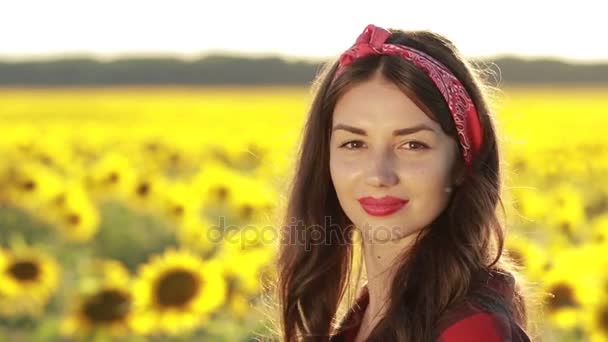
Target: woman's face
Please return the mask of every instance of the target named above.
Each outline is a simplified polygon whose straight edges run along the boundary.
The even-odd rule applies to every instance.
[[[458,146],[456,141],[442,132],[440,125],[432,120],[394,84],[377,76],[370,80],[352,87],[338,101],[334,110],[330,149],[330,173],[340,204],[347,215],[363,234],[377,241],[393,240],[411,236],[432,222],[447,206],[450,194],[444,189],[453,185],[452,168],[458,156]],[[380,204],[372,200],[391,196],[408,202],[386,203]],[[371,202],[364,206],[358,201],[365,197],[372,197]]]

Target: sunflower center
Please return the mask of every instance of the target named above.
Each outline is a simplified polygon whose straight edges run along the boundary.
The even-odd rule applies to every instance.
[[[38,265],[34,262],[28,261],[19,261],[14,263],[8,268],[8,272],[17,279],[21,281],[33,281],[37,279],[40,273],[40,269]]]
[[[161,278],[156,289],[157,298],[160,305],[164,307],[180,307],[186,304],[194,298],[198,292],[201,286],[199,278],[190,272],[185,270],[174,270]]]
[[[40,154],[38,158],[44,164],[48,166],[52,166],[53,164],[53,160],[49,155],[45,154]]]
[[[32,180],[28,180],[24,182],[23,182],[21,186],[26,191],[34,191],[36,188],[36,182]]]
[[[229,193],[228,189],[224,186],[219,186],[216,191],[217,193],[217,197],[220,202],[224,202],[227,198],[229,194]]]
[[[607,334],[608,330],[608,305],[603,305],[599,311],[598,320],[600,330]]]
[[[63,193],[55,197],[54,202],[55,204],[60,206],[66,203],[66,197],[65,193]]]
[[[78,214],[72,213],[67,216],[67,220],[68,224],[72,226],[76,226],[80,224],[81,220],[81,218]]]
[[[150,185],[146,182],[142,182],[137,188],[137,194],[141,196],[141,197],[145,197],[149,194],[150,190]]]
[[[238,281],[236,277],[234,276],[229,276],[226,278],[227,282],[227,289],[226,296],[227,298],[231,298],[237,293],[238,287]]]
[[[173,213],[174,215],[179,217],[183,215],[185,210],[183,206],[179,205],[175,205],[173,209]]]
[[[549,300],[548,305],[550,310],[556,310],[567,307],[574,307],[579,306],[575,299],[573,289],[569,285],[565,284],[556,284],[549,292],[555,296]]]
[[[156,143],[148,143],[146,146],[146,148],[150,151],[157,151],[159,149],[159,145]]]
[[[106,182],[113,184],[117,183],[118,182],[120,178],[119,174],[115,171],[113,171],[109,173],[109,174],[106,178]]]
[[[245,220],[251,219],[254,213],[254,208],[250,205],[244,205],[241,209],[241,217]]]
[[[82,311],[85,317],[87,317],[91,322],[108,323],[119,321],[125,318],[130,309],[130,299],[129,295],[121,291],[114,289],[105,289],[87,299],[83,306]]]

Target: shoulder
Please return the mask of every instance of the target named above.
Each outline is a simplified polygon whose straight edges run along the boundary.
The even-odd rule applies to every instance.
[[[473,312],[461,317],[452,317],[452,321],[445,324],[441,331],[439,338],[439,342],[499,342],[513,341],[510,337],[510,328],[507,319],[500,315],[488,312]]]
[[[470,299],[460,302],[442,315],[437,326],[439,334],[438,342],[529,342],[530,338],[528,336],[519,324],[505,314],[488,310],[475,301]],[[487,282],[487,286],[507,298],[511,298],[510,294],[513,290],[513,282],[508,278],[503,278],[495,277]]]
[[[441,317],[437,329],[439,336],[437,342],[530,342],[531,340],[525,331],[518,323],[501,313],[486,311],[468,302],[458,306]]]

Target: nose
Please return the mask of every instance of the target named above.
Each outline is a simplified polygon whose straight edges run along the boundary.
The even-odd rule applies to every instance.
[[[371,160],[369,161],[367,174],[365,178],[367,184],[376,187],[388,187],[396,185],[399,181],[398,175],[395,171],[395,161],[391,150],[386,151],[379,151],[371,155]]]

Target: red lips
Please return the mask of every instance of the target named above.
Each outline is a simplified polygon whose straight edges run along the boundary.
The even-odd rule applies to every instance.
[[[365,211],[369,214],[375,216],[384,216],[389,215],[399,210],[406,205],[410,201],[399,198],[391,196],[386,196],[381,198],[365,197],[359,198],[358,202],[359,201]]]

